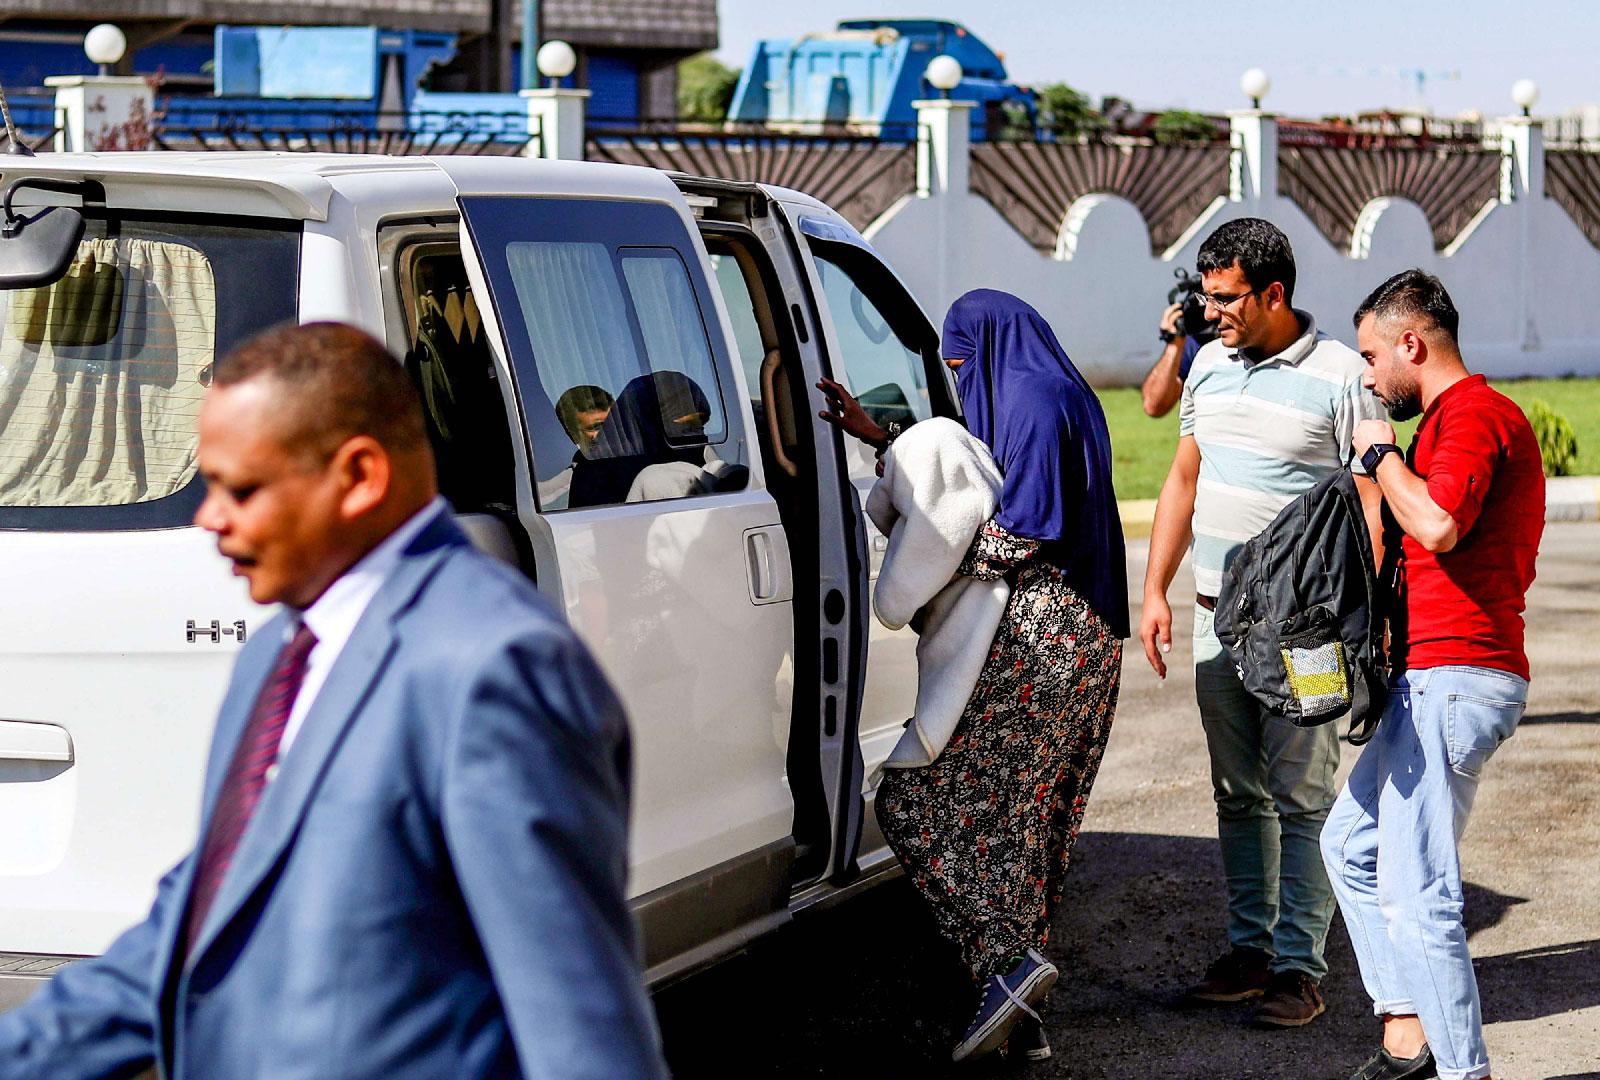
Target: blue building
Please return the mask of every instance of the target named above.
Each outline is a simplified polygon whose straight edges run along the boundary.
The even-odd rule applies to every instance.
[[[5,0],[6,20],[0,24],[0,80],[9,91],[39,88],[46,76],[94,73],[82,49],[83,33],[99,22],[115,22],[129,38],[129,54],[118,67],[118,74],[162,75],[164,92],[173,94],[222,92],[218,79],[230,66],[225,54],[219,73],[217,27],[345,27],[375,35],[374,105],[396,105],[390,86],[398,85],[405,102],[418,83],[440,91],[514,91],[520,88],[520,42],[523,19],[519,0],[432,0],[404,7],[375,0]],[[670,118],[676,114],[677,64],[684,58],[718,46],[716,0],[537,0],[541,40],[560,39],[574,46],[580,62],[568,84],[591,89],[590,115],[603,119]],[[236,62],[247,55],[251,44],[240,37]],[[250,65],[235,62],[232,72],[242,73]],[[356,71],[350,85],[366,77]]]

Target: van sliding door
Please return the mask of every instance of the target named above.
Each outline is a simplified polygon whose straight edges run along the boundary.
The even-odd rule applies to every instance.
[[[793,651],[792,578],[784,529],[752,448],[748,405],[687,215],[668,202],[475,194],[462,190],[463,242],[475,290],[490,297],[484,320],[512,375],[534,483],[518,499],[534,547],[538,584],[562,609],[618,690],[631,719],[636,777],[631,850],[631,893],[643,924],[651,976],[660,977],[731,935],[747,935],[786,918],[794,809],[784,775]]]
[[[824,348],[834,379],[844,384],[879,424],[894,420],[907,424],[936,415],[959,416],[947,371],[939,360],[937,333],[905,286],[853,228],[832,212],[809,206],[786,204],[785,209],[803,238]],[[859,747],[867,777],[871,777],[898,740],[914,708],[917,683],[916,636],[908,627],[892,632],[871,618],[867,627],[867,668],[860,715]],[[849,479],[862,506],[876,478],[874,454],[855,439],[843,439]],[[862,514],[871,583],[875,583],[888,541]]]

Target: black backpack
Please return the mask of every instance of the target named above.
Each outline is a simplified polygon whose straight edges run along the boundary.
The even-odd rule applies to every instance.
[[[1387,690],[1388,665],[1385,648],[1385,604],[1361,502],[1350,472],[1342,467],[1284,508],[1265,530],[1245,544],[1226,572],[1215,608],[1215,633],[1233,660],[1246,690],[1271,712],[1304,727],[1323,724],[1350,712],[1350,742],[1360,744],[1369,740],[1383,711]],[[1386,559],[1385,578],[1393,559]]]

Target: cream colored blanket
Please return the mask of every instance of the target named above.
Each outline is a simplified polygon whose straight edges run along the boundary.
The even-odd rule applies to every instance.
[[[895,441],[886,455],[884,474],[867,496],[867,514],[890,539],[874,592],[873,605],[878,620],[893,630],[911,623],[918,632],[918,686],[915,714],[883,767],[905,768],[929,765],[943,751],[971,696],[1008,602],[1011,588],[1004,580],[982,581],[958,574],[958,569],[980,528],[996,513],[1002,477],[987,446],[952,419],[934,418],[917,423]]]

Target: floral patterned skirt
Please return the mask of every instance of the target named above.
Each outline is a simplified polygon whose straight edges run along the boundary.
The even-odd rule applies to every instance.
[[[1070,856],[1111,728],[1120,682],[1122,642],[1050,564],[1032,560],[1023,567],[973,695],[945,750],[932,764],[920,768],[886,770],[875,803],[880,826],[912,881],[931,906],[941,932],[958,946],[976,981],[1007,971],[1026,948],[1044,945],[1052,914],[1059,903]]]

